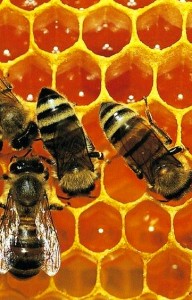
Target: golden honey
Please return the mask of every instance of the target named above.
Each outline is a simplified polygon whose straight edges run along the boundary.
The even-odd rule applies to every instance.
[[[63,211],[56,211],[52,213],[54,223],[57,230],[62,254],[62,263],[59,271],[52,279],[42,272],[31,280],[21,281],[8,274],[0,276],[0,299],[11,300],[37,299],[42,300],[106,300],[129,299],[139,300],[192,299],[191,271],[192,245],[192,214],[191,191],[180,200],[167,203],[158,201],[162,196],[150,192],[145,181],[137,179],[135,175],[124,163],[122,157],[115,157],[116,153],[104,136],[99,124],[99,106],[104,101],[112,100],[126,103],[145,117],[145,106],[142,97],[147,95],[150,110],[156,123],[172,137],[173,145],[184,145],[185,151],[177,156],[183,163],[192,166],[192,96],[192,1],[176,0],[87,0],[52,0],[48,1],[32,0],[1,0],[0,5],[0,76],[9,76],[9,81],[14,85],[14,92],[25,105],[30,108],[31,116],[35,119],[35,106],[40,89],[45,86],[55,89],[60,93],[66,95],[70,101],[76,104],[75,110],[85,129],[95,145],[96,149],[104,153],[106,159],[98,165],[101,174],[91,197],[78,197],[71,200],[71,206],[67,206]],[[6,142],[0,157],[1,173],[6,172],[9,160],[13,152]],[[63,196],[56,181],[51,179],[50,184],[52,190],[51,197]],[[48,155],[41,142],[34,142],[34,152]],[[1,197],[4,196],[4,184],[2,180],[0,189]]]

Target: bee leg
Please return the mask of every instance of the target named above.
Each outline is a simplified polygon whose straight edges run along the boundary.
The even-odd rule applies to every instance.
[[[143,179],[143,174],[141,170],[136,166],[135,165],[131,165],[129,164],[130,167],[135,173],[138,178],[139,179]]]
[[[0,132],[0,152],[2,150],[3,146],[3,136],[1,130]]]
[[[50,165],[56,165],[56,163],[53,159],[49,159],[49,158],[43,156],[39,156],[39,158],[43,160]]]
[[[143,97],[143,101],[144,100],[146,105],[146,109],[145,112],[147,117],[150,124],[154,129],[156,131],[161,135],[164,137],[166,145],[167,144],[171,144],[172,142],[172,140],[166,132],[165,132],[159,127],[158,126],[154,121],[151,113],[148,106],[147,97]]]
[[[93,151],[89,153],[89,157],[92,158],[98,158],[99,160],[103,160],[104,158],[104,156],[102,152]]]
[[[6,204],[0,202],[0,208],[6,209],[4,208],[6,208]]]
[[[184,150],[183,149],[181,146],[177,146],[173,148],[172,148],[169,150],[168,151],[170,155],[173,155],[178,153]]]
[[[49,207],[50,210],[63,210],[64,206],[57,204],[50,204]]]

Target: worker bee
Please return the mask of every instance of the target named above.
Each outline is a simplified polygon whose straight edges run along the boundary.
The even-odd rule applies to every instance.
[[[139,179],[145,177],[151,189],[152,190],[164,196],[167,201],[174,199],[179,199],[190,187],[192,180],[192,171],[188,169],[173,155],[183,150],[180,146],[169,149],[164,145],[172,142],[171,138],[160,128],[157,125],[153,120],[147,104],[147,98],[144,98],[146,105],[146,113],[148,120],[140,116],[134,111],[129,108],[125,105],[112,102],[101,103],[100,112],[100,124],[106,136],[120,155],[122,155],[128,165],[136,174]],[[165,142],[162,141],[162,136],[165,140]]]
[[[18,158],[10,164],[10,169],[9,174],[4,174],[2,179],[7,180],[8,186],[7,202],[0,204],[4,209],[4,213],[1,219],[0,230],[0,273],[3,274],[9,271],[14,276],[21,279],[26,279],[36,275],[41,269],[51,277],[59,270],[60,264],[60,256],[59,245],[56,232],[53,225],[47,194],[45,188],[45,183],[49,177],[49,173],[44,167],[41,161],[36,157],[28,157]],[[62,209],[58,205],[57,209]]]
[[[38,129],[36,123],[28,120],[28,116],[23,106],[12,92],[12,87],[9,82],[4,79],[0,79],[0,150],[2,150],[3,144],[3,140],[8,139],[11,145],[14,149],[18,150],[29,147],[34,139],[38,136]]]
[[[42,88],[39,95],[37,105],[37,116],[38,126],[45,146],[54,159],[56,166],[57,174],[60,184],[61,189],[70,196],[76,196],[82,194],[88,194],[95,188],[95,181],[98,177],[98,175],[94,168],[91,158],[95,158],[102,159],[102,154],[98,152],[94,151],[94,147],[90,139],[86,136],[82,127],[76,115],[72,106],[65,97],[63,97],[52,89],[46,88]]]

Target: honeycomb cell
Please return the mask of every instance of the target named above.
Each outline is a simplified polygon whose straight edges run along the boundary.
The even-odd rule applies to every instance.
[[[139,198],[146,192],[147,185],[145,180],[139,180],[136,176],[134,172],[127,166],[126,165],[123,159],[124,158],[118,157],[120,158],[115,158],[110,161],[106,166],[104,172],[104,182],[105,188],[109,196],[115,199],[120,202],[125,203],[126,203],[137,200]]]
[[[71,247],[74,241],[75,233],[75,219],[72,213],[66,208],[64,208],[63,211],[52,211],[53,222],[58,234],[59,243],[61,252],[65,251]]]
[[[99,2],[99,0],[62,0],[63,3],[75,8],[82,10],[91,6],[94,5],[94,4]]]
[[[137,24],[137,30],[139,38],[142,42],[151,48],[158,49],[162,49],[170,46],[175,43],[181,38],[182,30],[182,17],[178,9],[173,6],[165,4],[167,5],[160,5],[156,7],[150,9],[138,17]]]
[[[108,255],[102,260],[101,269],[101,284],[104,289],[109,293],[114,296],[118,298],[125,298],[138,296],[142,292],[143,286],[143,263],[140,255],[132,251],[125,249],[118,249],[118,250]]]
[[[126,1],[128,0],[116,0],[114,1],[128,7],[129,8],[136,9],[144,7],[154,2],[154,0],[144,0],[140,1],[130,0]]]
[[[79,51],[72,54],[66,59],[64,63],[60,64],[57,71],[57,77],[56,82],[58,91],[62,93],[67,96],[70,101],[79,105],[86,105],[94,101],[99,96],[101,88],[101,71],[99,67],[93,59],[87,54],[83,52]]]
[[[100,295],[97,295],[93,297],[89,298],[91,297],[87,298],[87,300],[108,300],[108,298],[103,296],[99,294]]]
[[[47,275],[42,271],[38,274],[38,275],[30,279],[26,280],[20,280],[8,273],[7,278],[7,282],[11,288],[18,292],[26,298],[32,297],[32,299],[36,295],[41,293],[47,289],[50,283],[50,277]],[[28,283],[26,289],[26,282]]]
[[[50,2],[47,0],[48,1],[44,0],[11,0],[11,4],[12,3],[20,8],[24,9],[25,10],[30,10],[28,11],[32,10],[37,7],[44,3]]]
[[[79,28],[78,21],[76,16],[70,12],[60,7],[50,7],[49,9],[42,11],[42,13],[35,18],[33,30],[34,34],[34,38],[37,45],[42,49],[51,53],[58,53],[70,47],[78,40],[79,32]]]
[[[150,261],[147,266],[147,280],[149,288],[156,293],[165,297],[169,299],[175,299],[183,295],[188,289],[190,285],[190,271],[191,265],[189,256],[185,253],[175,248],[171,249],[168,249],[158,254],[154,257]]]
[[[0,11],[0,62],[7,62],[16,58],[28,51],[29,45],[29,23],[27,19],[22,15],[17,12],[12,10],[8,8],[7,8]],[[14,25],[17,24],[17,26]]]
[[[155,252],[160,248],[167,242],[168,236],[171,226],[170,218],[169,214],[158,205],[150,201],[145,201],[140,203],[126,214],[125,221],[125,231],[128,242],[138,250],[144,252]]]
[[[9,81],[13,84],[14,88],[14,93],[18,94],[24,99],[28,101],[35,101],[40,91],[43,86],[51,86],[52,78],[52,72],[46,60],[38,56],[33,55],[26,58],[18,62],[14,65],[10,67],[9,72]]]
[[[183,117],[182,122],[182,133],[181,131],[182,137],[182,142],[186,148],[190,151],[191,154],[192,152],[192,140],[190,137],[189,139],[190,130],[192,127],[192,110],[188,111]]]
[[[186,28],[187,37],[190,43],[191,41],[192,43],[192,12],[189,12],[187,19]]]
[[[81,214],[79,218],[79,235],[80,243],[89,249],[96,252],[100,252],[113,247],[120,241],[121,235],[122,222],[120,213],[117,210],[110,206],[100,202],[100,203],[95,204],[83,212]]]
[[[177,133],[177,121],[174,114],[169,110],[162,105],[155,99],[148,98],[148,107],[152,116],[153,121],[157,124],[157,126],[163,130],[171,139],[173,143],[172,142],[172,148],[175,143],[176,143]],[[143,106],[138,109],[137,112],[143,117],[147,120],[148,120],[146,113],[146,106],[143,102]],[[158,137],[163,141],[161,142],[165,143],[165,138],[159,134]],[[171,144],[170,146],[165,145],[167,148],[171,148]]]
[[[174,52],[174,58],[172,52],[169,53],[169,60],[165,59],[159,69],[157,79],[157,87],[159,94],[164,101],[173,106],[177,108],[186,108],[192,104],[191,98],[192,88],[192,79],[191,75],[192,69],[192,62],[190,53],[184,55],[182,52],[182,49],[177,49],[179,50]]]
[[[103,7],[97,10],[96,10],[88,15],[84,21],[83,26],[82,36],[85,43],[87,47],[95,53],[103,56],[108,57],[117,53],[126,45],[130,42],[132,28],[131,30],[131,22],[129,18],[123,13],[111,7]]]
[[[176,240],[185,248],[192,249],[192,224],[191,220],[192,210],[192,204],[189,204],[189,205],[179,210],[175,216],[174,221],[174,229]]]
[[[135,54],[134,56],[130,55],[126,55],[126,56],[112,62],[106,72],[106,87],[109,93],[113,98],[114,100],[122,102],[134,102],[140,100],[145,96],[149,94],[152,88],[153,82],[153,78],[152,69],[149,64],[146,64],[141,61],[142,57]]]
[[[67,291],[68,294],[75,297],[81,297],[86,295],[90,293],[94,287],[96,282],[96,276],[97,272],[96,263],[93,259],[83,253],[79,251],[75,251],[64,257],[61,266],[60,270],[54,278],[55,284],[58,289],[62,291]]]

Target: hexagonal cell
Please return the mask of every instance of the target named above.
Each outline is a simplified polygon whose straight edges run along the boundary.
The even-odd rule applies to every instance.
[[[171,223],[169,214],[164,210],[157,204],[150,201],[145,201],[138,204],[126,214],[125,221],[125,229],[126,235],[128,242],[138,250],[144,252],[155,252],[164,245],[167,241],[169,232],[171,228]]]
[[[159,5],[155,7],[148,10],[138,17],[137,24],[137,30],[139,38],[142,42],[151,48],[156,49],[162,49],[170,46],[175,43],[181,38],[182,30],[182,17],[179,11],[176,7],[169,5]]]
[[[186,29],[187,37],[190,43],[191,41],[192,43],[192,11],[190,11],[187,17]]]
[[[185,248],[191,249],[192,251],[192,224],[191,220],[192,208],[192,204],[189,204],[189,205],[179,210],[175,216],[174,221],[174,229],[176,240]]]
[[[14,92],[19,95],[24,99],[28,101],[35,101],[40,91],[43,86],[51,86],[52,80],[52,71],[49,66],[46,60],[38,56],[33,55],[27,57],[21,61],[18,62],[14,65],[10,67],[9,72],[9,79],[14,87]]]
[[[91,6],[94,5],[94,4],[99,2],[101,0],[62,0],[63,3],[75,8],[80,9],[78,10],[82,10]]]
[[[15,11],[8,9],[10,8],[7,8],[0,11],[0,62],[7,62],[16,58],[28,51],[29,45],[29,23],[27,19],[22,15],[14,10]],[[17,26],[14,25],[17,24]]]
[[[101,284],[104,289],[109,293],[119,299],[122,298],[126,298],[138,296],[142,292],[143,286],[143,263],[141,258],[139,254],[135,252],[125,249],[118,249],[118,250],[108,255],[102,260],[101,269]]]
[[[145,180],[139,180],[136,176],[134,172],[125,164],[125,162],[122,157],[118,157],[120,158],[115,158],[110,161],[106,166],[104,170],[104,182],[105,188],[109,196],[115,199],[120,202],[125,203],[126,203],[137,200],[139,198],[146,192],[147,185]]]
[[[52,211],[53,222],[58,234],[59,243],[61,252],[65,251],[71,247],[74,241],[75,235],[75,218],[71,212],[66,208],[66,210],[64,207],[63,211]]]
[[[164,106],[162,105],[155,99],[148,98],[148,106],[154,122],[158,125],[159,129],[160,128],[169,135],[172,140],[173,146],[176,142],[177,136],[177,121],[174,114]],[[146,114],[146,106],[144,102],[143,101],[143,106],[138,108],[137,111],[141,116],[148,120]],[[165,142],[165,140],[162,135],[161,137],[159,134],[159,138],[163,141],[161,142]],[[172,146],[168,146],[164,145],[168,148]]]
[[[187,53],[182,50],[183,48],[178,47],[178,49],[173,52],[172,51],[168,53],[163,61],[162,65],[159,67],[157,79],[157,87],[159,94],[164,101],[173,106],[177,108],[185,108],[191,105],[192,81],[191,75],[192,69],[192,63],[191,52]]]
[[[86,105],[90,103],[95,100],[99,96],[101,88],[101,71],[99,67],[95,61],[87,54],[81,51],[76,51],[78,52],[73,53],[66,58],[64,63],[60,64],[57,71],[57,77],[56,82],[58,91],[62,93],[67,96],[70,101],[79,105]]]
[[[129,18],[123,13],[111,7],[103,7],[90,13],[85,19],[83,25],[83,29],[82,36],[85,43],[90,50],[99,55],[103,56],[108,57],[119,52],[126,45],[130,42],[132,28],[131,27],[131,22]]]
[[[172,249],[168,249],[158,254],[151,259],[147,266],[147,282],[150,289],[159,295],[161,295],[170,299],[175,299],[185,294],[190,286],[190,267],[191,269],[190,257],[186,253],[179,250],[179,249],[174,248]]]
[[[115,2],[119,3],[127,7],[132,9],[136,9],[144,7],[154,2],[154,0],[144,0],[140,1],[130,0],[115,0]]]
[[[41,293],[47,289],[50,283],[50,277],[48,276],[42,271],[36,276],[32,278],[28,279],[28,283],[31,283],[26,286],[26,281],[24,280],[17,279],[17,278],[8,273],[7,278],[7,283],[9,284],[10,288],[18,292],[26,298],[34,298],[36,295]]]
[[[58,289],[62,291],[66,291],[70,295],[76,297],[81,297],[86,295],[90,293],[94,287],[96,282],[96,278],[97,272],[96,262],[90,257],[82,252],[78,251],[74,251],[66,256],[62,262],[60,270],[54,278],[55,284]]]
[[[134,102],[140,100],[145,96],[149,94],[152,88],[153,84],[153,72],[151,67],[142,61],[143,54],[138,56],[135,49],[135,53],[133,56],[131,53],[112,62],[106,72],[106,87],[109,93],[113,98],[114,100],[122,102]]]
[[[186,148],[190,151],[191,154],[192,152],[192,139],[190,138],[189,137],[189,129],[192,128],[192,110],[189,111],[183,116],[182,121],[182,132],[181,130],[182,138],[182,142]]]
[[[89,249],[96,252],[100,252],[113,247],[120,241],[121,236],[122,232],[121,233],[122,227],[122,222],[120,213],[114,208],[110,206],[100,202],[100,203],[95,204],[86,210],[82,212],[79,218],[79,235],[80,243]]]
[[[35,18],[33,30],[35,42],[40,48],[51,53],[58,53],[70,47],[78,40],[79,32],[79,26],[77,18],[74,14],[66,10],[61,7],[54,7],[54,6],[46,10],[43,10],[42,13]]]
[[[24,9],[25,10],[29,10],[29,11],[34,9],[44,3],[50,2],[47,0],[11,0],[9,1],[20,8]]]

